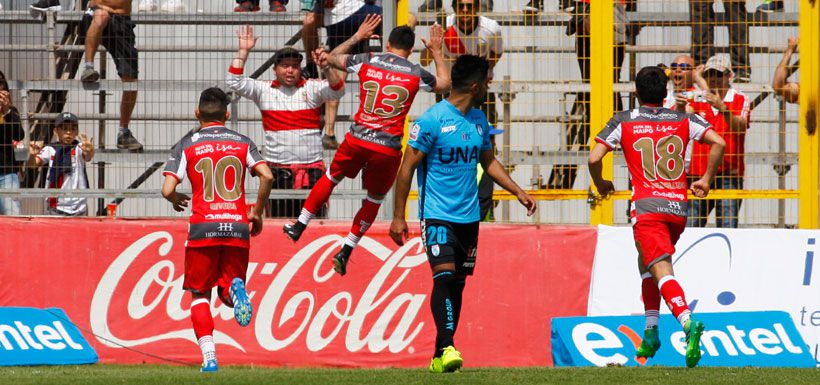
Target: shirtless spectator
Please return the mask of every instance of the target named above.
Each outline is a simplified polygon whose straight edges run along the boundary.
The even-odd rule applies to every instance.
[[[132,0],[91,0],[82,20],[82,33],[85,37],[84,68],[81,75],[82,83],[96,83],[101,76],[94,68],[94,58],[100,43],[109,52],[115,63],[119,77],[124,82],[136,82],[138,75],[138,52],[135,46],[134,24],[131,19]],[[117,148],[138,152],[142,150],[143,146],[132,134],[128,128],[137,98],[137,91],[123,91],[120,107],[120,126],[117,138]]]

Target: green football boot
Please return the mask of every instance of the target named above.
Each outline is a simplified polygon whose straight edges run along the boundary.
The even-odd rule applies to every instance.
[[[656,353],[660,347],[661,344],[658,335],[658,326],[651,326],[653,327],[644,330],[644,336],[642,340],[640,345],[636,351],[636,357],[648,358],[652,358]]]
[[[443,349],[441,358],[441,362],[444,372],[452,372],[456,371],[462,367],[463,363],[463,358],[461,357],[461,353],[456,350],[453,346],[448,346]]]
[[[429,372],[432,373],[444,373],[444,368],[442,364],[441,357],[436,357],[434,358],[433,358],[428,368]]]
[[[687,345],[686,354],[686,364],[688,368],[696,367],[701,357],[700,342],[701,337],[704,330],[704,324],[701,322],[691,318],[684,324],[684,330],[686,334],[686,341]]]

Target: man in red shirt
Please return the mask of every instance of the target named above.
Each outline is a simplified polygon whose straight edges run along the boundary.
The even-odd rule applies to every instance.
[[[253,142],[247,137],[224,127],[224,122],[231,116],[227,110],[228,97],[220,88],[213,87],[202,92],[196,114],[201,127],[184,137],[176,146],[166,164],[162,193],[178,212],[183,211],[191,199],[193,203],[185,252],[185,271],[183,288],[192,292],[191,315],[194,331],[203,355],[202,372],[214,372],[218,370],[213,337],[214,326],[210,306],[211,290],[216,285],[219,298],[227,305],[233,307],[236,321],[242,326],[248,326],[252,316],[252,307],[244,287],[249,255],[249,236],[257,236],[262,230],[262,212],[272,187],[272,173]],[[246,170],[260,178],[260,182],[256,204],[249,209],[245,201],[244,186]],[[193,198],[176,192],[176,188],[187,175],[191,181]]]
[[[704,85],[703,97],[690,103],[695,113],[705,119],[726,142],[726,154],[713,182],[712,189],[743,189],[745,135],[749,125],[750,100],[745,94],[731,87],[730,82],[733,76],[729,59],[723,56],[713,56],[707,62],[702,72],[697,69],[694,74],[696,82]],[[689,202],[689,227],[704,227],[710,212],[715,209],[717,227],[737,228],[741,200],[695,200]],[[697,179],[705,174],[708,164],[708,147],[694,142],[690,170],[690,178]]]
[[[415,41],[415,34],[409,26],[396,27],[389,35],[386,54],[365,53],[354,55],[338,54],[348,51],[349,47],[358,43],[360,38],[355,35],[335,49],[328,57],[328,62],[334,67],[358,74],[360,81],[360,106],[348,133],[337,151],[328,171],[312,189],[296,222],[284,226],[285,233],[294,241],[298,240],[310,221],[328,200],[334,188],[344,177],[353,178],[362,170],[362,179],[367,195],[355,217],[350,232],[346,238],[341,251],[333,257],[334,270],[341,275],[346,274],[346,266],[351,253],[375,219],[383,199],[392,186],[401,161],[401,150],[406,116],[419,89],[440,93],[448,91],[450,86],[450,75],[442,53],[443,31],[440,25],[432,25],[430,41],[423,41],[436,62],[436,76],[430,73],[417,64],[407,60],[412,51]]]
[[[687,178],[684,166],[684,152],[691,139],[709,145],[708,164],[705,174],[691,184],[692,193],[699,198],[708,195],[711,181],[722,159],[725,144],[722,138],[710,128],[708,123],[696,115],[684,113],[661,107],[666,91],[667,77],[659,67],[645,67],[636,76],[635,84],[640,107],[632,110],[617,113],[596,138],[597,143],[589,155],[589,172],[600,195],[605,197],[614,190],[613,182],[602,178],[602,158],[620,144],[627,163],[633,187],[631,214],[635,242],[639,257],[639,268],[642,278],[642,290],[646,319],[644,338],[636,353],[637,357],[653,357],[660,346],[657,329],[661,295],[687,335],[686,364],[690,367],[696,366],[701,356],[699,341],[704,327],[703,323],[692,318],[683,290],[675,279],[671,259],[675,251],[675,244],[686,227]]]

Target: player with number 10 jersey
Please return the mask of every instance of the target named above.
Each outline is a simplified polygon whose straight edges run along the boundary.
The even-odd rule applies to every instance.
[[[407,60],[414,46],[415,34],[409,26],[396,27],[389,36],[386,53],[380,54],[367,53],[350,56],[331,52],[326,61],[334,67],[358,74],[360,81],[360,105],[349,132],[338,149],[325,176],[318,181],[311,191],[296,222],[285,225],[284,231],[293,241],[297,241],[309,222],[328,200],[334,187],[344,178],[355,178],[361,170],[363,184],[368,193],[354,219],[341,251],[333,257],[334,270],[341,275],[346,274],[346,266],[351,253],[376,217],[382,201],[392,186],[401,161],[401,150],[406,116],[419,89],[427,91],[444,92],[450,88],[450,78],[442,53],[443,31],[439,25],[431,26],[431,40],[423,42],[433,55],[436,65],[436,75],[431,74],[418,65]],[[338,48],[343,52],[347,45],[356,43],[358,33]]]

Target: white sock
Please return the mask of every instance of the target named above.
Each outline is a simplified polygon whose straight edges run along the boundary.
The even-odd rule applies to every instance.
[[[351,233],[349,233],[345,239],[344,243],[348,246],[352,248],[353,248],[357,247],[359,240],[360,242],[360,237],[358,237]]]
[[[645,312],[646,322],[645,329],[649,329],[653,327],[658,326],[659,316],[659,311],[657,310],[646,310]]]
[[[86,68],[92,68],[92,69],[94,68],[94,64],[93,61],[87,61],[84,63]]]
[[[690,319],[691,315],[691,311],[689,310],[685,310],[678,315],[677,319],[682,327],[684,327],[687,321]]]
[[[203,358],[203,362],[212,361],[216,361],[215,346],[212,335],[205,335],[198,340],[198,343],[202,352]]]
[[[307,226],[311,220],[316,216],[303,208],[298,218],[298,222],[299,222]]]

